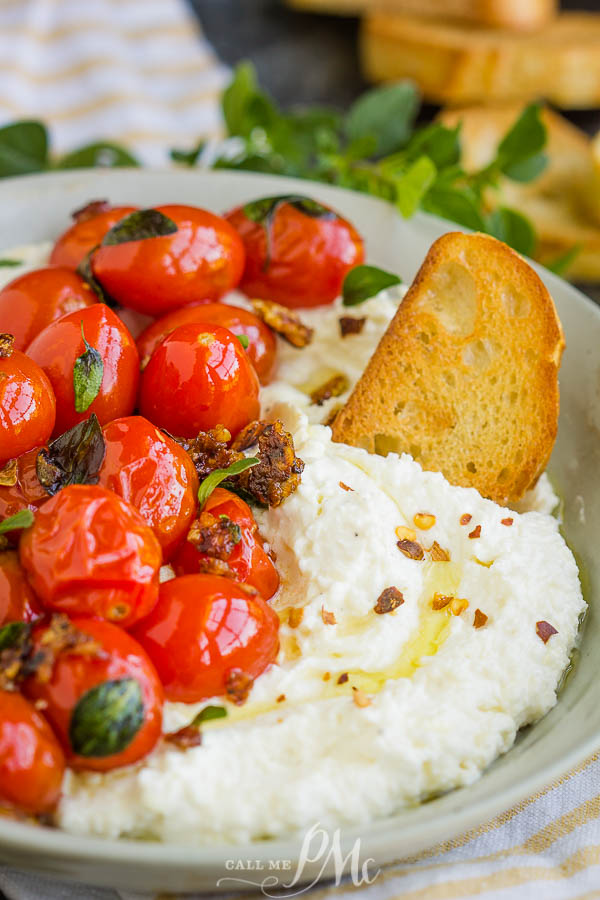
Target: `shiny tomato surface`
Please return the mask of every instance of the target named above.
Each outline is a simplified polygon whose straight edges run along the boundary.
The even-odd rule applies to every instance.
[[[16,621],[30,622],[42,615],[42,608],[37,600],[19,560],[17,552],[12,550],[0,551],[0,626]]]
[[[136,207],[123,207],[112,208],[90,217],[84,216],[78,220],[59,237],[55,244],[50,256],[50,263],[76,269],[88,253],[101,242],[107,232],[124,217],[135,211]]]
[[[268,600],[276,591],[279,585],[279,578],[276,568],[264,549],[257,525],[249,506],[241,498],[222,488],[216,488],[203,506],[202,513],[209,514],[219,521],[224,517],[239,527],[239,539],[225,560],[235,575],[237,581],[249,584],[257,590],[264,599]],[[193,542],[186,540],[181,545],[173,560],[173,567],[177,575],[199,573],[202,562],[208,562],[210,558],[205,552],[200,552]]]
[[[49,724],[27,699],[19,693],[0,690],[0,804],[7,804],[31,815],[50,814],[59,800],[65,767],[65,757],[60,745]]]
[[[222,303],[209,303],[207,304],[196,304],[178,309],[155,321],[138,337],[137,344],[142,366],[147,362],[155,349],[165,337],[181,325],[191,323],[210,323],[223,326],[237,336],[242,335],[248,338],[247,354],[262,384],[268,383],[274,367],[276,356],[276,339],[271,329],[251,312],[242,308]]]
[[[224,219],[209,212],[192,206],[168,205],[156,208],[177,225],[179,229],[172,234],[109,246],[101,246],[93,257],[92,264],[94,275],[109,295],[122,305],[156,317],[188,303],[216,301],[239,283],[244,265],[244,249],[238,234]]]
[[[47,442],[54,429],[57,415],[55,395],[50,380],[38,364],[20,351],[8,349],[0,351],[6,355],[0,355],[0,467],[4,466],[7,461]]]
[[[24,351],[31,342],[47,325],[66,314],[92,305],[98,300],[97,296],[83,279],[68,267],[49,266],[31,271],[13,280],[0,291],[0,332],[11,332],[15,338],[15,349]]]
[[[139,359],[135,342],[126,327],[110,308],[104,304],[98,303],[88,308],[66,315],[43,330],[27,348],[27,354],[44,370],[52,385],[57,399],[57,412],[54,433],[57,436],[95,413],[101,424],[131,413],[134,407],[139,377]],[[103,375],[99,393],[88,408],[82,412],[76,412],[73,376],[73,368],[76,361],[86,350],[82,335],[82,327],[87,343],[99,352],[104,366]]]
[[[24,533],[19,546],[20,561],[36,594],[45,609],[76,615],[92,615],[101,617],[126,627],[146,615],[156,603],[158,587],[158,574],[162,559],[160,546],[152,530],[134,508],[111,491],[96,485],[72,485],[62,489],[37,511],[34,524]]]
[[[6,479],[6,483],[0,485],[0,521],[11,516],[24,509],[30,509],[34,511],[50,497],[39,482],[36,471],[36,461],[40,448],[36,447],[16,459],[16,468],[12,476]],[[16,537],[20,537],[19,531]]]
[[[323,216],[309,215],[290,203],[282,202],[276,205],[271,220],[263,224],[248,217],[242,206],[235,209],[225,216],[242,238],[246,252],[246,263],[240,287],[248,296],[277,302],[288,307],[312,307],[331,303],[340,294],[343,280],[349,270],[364,261],[364,247],[362,238],[351,223],[327,208]]]
[[[162,547],[164,561],[168,560],[187,532],[197,507],[198,479],[195,468],[188,454],[174,441],[141,416],[132,416],[114,420],[103,428],[106,452],[99,476],[99,484],[113,491],[136,508],[144,520],[153,530]]]
[[[23,685],[23,691],[30,698],[44,703],[44,714],[58,737],[66,754],[68,765],[76,769],[104,771],[131,764],[145,757],[155,746],[161,735],[164,694],[155,669],[145,652],[133,638],[119,627],[100,620],[80,617],[72,619],[72,626],[98,643],[96,652],[77,652],[77,648],[59,653],[52,668],[51,677],[47,681],[33,674]],[[82,753],[78,743],[74,748],[73,721],[78,704],[90,691],[108,683],[122,681],[129,678],[140,686],[142,712],[137,730],[132,727],[127,741],[123,737],[115,752],[109,752],[111,740],[116,741],[119,729],[124,723],[125,713],[133,714],[131,708],[124,709],[124,703],[95,701],[95,716],[78,727],[78,740],[85,739],[86,752]],[[43,646],[47,625],[40,624],[34,628],[33,640],[35,648]],[[100,753],[98,738],[108,732],[109,736]]]
[[[228,330],[220,326],[209,324],[189,324],[179,326],[157,347],[142,374],[139,401],[140,413],[155,424],[175,435],[189,437],[222,424],[234,435],[259,415],[259,383],[255,372],[239,340]]]
[[[166,698],[173,701],[196,702],[215,696],[226,695],[235,675],[240,672],[249,679],[255,679],[275,660],[278,650],[278,616],[259,595],[249,595],[236,582],[219,576],[198,574],[176,578],[161,585],[159,600],[153,612],[133,630],[133,634],[146,650],[156,667],[164,687]]]

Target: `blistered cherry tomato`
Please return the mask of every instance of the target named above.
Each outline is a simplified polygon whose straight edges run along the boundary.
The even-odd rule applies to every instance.
[[[147,362],[155,349],[165,337],[181,325],[191,323],[210,323],[223,326],[237,336],[242,335],[248,339],[247,355],[252,363],[262,384],[268,383],[274,367],[276,352],[276,339],[270,328],[251,312],[242,308],[222,303],[208,303],[191,305],[172,312],[154,322],[138,337],[137,344],[142,366]]]
[[[209,212],[195,207],[179,205],[167,205],[156,208],[177,225],[178,230],[172,234],[109,246],[101,246],[93,257],[92,264],[94,275],[109,295],[122,305],[150,315],[160,315],[191,302],[214,301],[238,285],[244,266],[244,249],[238,234],[224,219]]]
[[[276,568],[264,549],[257,525],[249,506],[240,498],[225,489],[216,488],[203,506],[202,513],[209,514],[218,522],[225,523],[230,529],[233,524],[232,536],[236,542],[225,560],[239,582],[250,584],[259,592],[264,599],[269,599],[276,591],[279,585],[279,578]],[[210,561],[210,556],[205,552],[200,552],[196,543],[187,539],[182,543],[173,560],[173,567],[177,575],[193,574],[201,571],[201,563]]]
[[[38,815],[52,812],[59,799],[65,767],[65,757],[60,745],[47,721],[21,693],[1,690],[0,695],[0,801],[29,814]]]
[[[195,468],[188,454],[175,442],[140,415],[115,420],[103,428],[106,452],[99,476],[99,483],[117,494],[137,509],[146,523],[152,528],[162,547],[164,560],[168,559],[187,532],[197,507],[198,479]]]
[[[55,395],[50,380],[38,364],[23,353],[12,348],[12,341],[10,335],[0,335],[0,468],[8,461],[46,442],[54,429],[57,414]]]
[[[3,481],[0,480],[0,521],[14,515],[25,508],[34,511],[47,500],[49,496],[38,480],[36,469],[36,461],[40,448],[37,447],[18,457],[15,461],[15,468],[13,472],[7,472]],[[19,531],[16,538],[20,537]]]
[[[258,594],[251,596],[236,582],[220,576],[197,574],[173,579],[162,584],[158,603],[152,613],[134,629],[133,634],[146,650],[156,667],[164,687],[166,698],[173,701],[196,702],[215,696],[229,694],[234,700],[239,675],[244,681],[257,678],[275,659],[278,651],[278,616]]]
[[[25,572],[20,564],[17,552],[12,550],[0,551],[0,626],[13,621],[31,622],[42,615],[42,609],[30,585]]]
[[[74,224],[61,235],[56,242],[50,256],[50,263],[76,269],[88,253],[101,242],[107,232],[124,217],[135,211],[136,207],[124,207],[109,208],[94,215],[86,215],[84,210],[80,211],[82,215],[76,220]]]
[[[147,614],[156,602],[158,587],[158,574],[162,559],[160,546],[153,532],[134,508],[111,491],[96,485],[72,485],[62,489],[37,511],[34,523],[23,535],[19,547],[20,559],[35,592],[45,609],[77,615],[92,615],[101,617],[126,627]]]
[[[54,433],[57,436],[95,413],[102,425],[115,418],[131,414],[134,407],[139,377],[139,359],[135,342],[126,327],[110,308],[104,304],[98,303],[88,308],[69,314],[54,322],[42,331],[27,348],[27,353],[44,371],[52,384],[57,400],[57,412]],[[99,392],[87,409],[81,412],[76,412],[73,373],[75,362],[86,350],[82,335],[82,329],[86,340],[91,347],[98,351],[103,361],[103,374]]]
[[[93,305],[98,299],[96,295],[81,277],[69,268],[56,266],[49,266],[26,273],[13,280],[0,291],[0,332],[4,331],[12,333],[15,338],[15,349],[24,350],[39,333],[52,322],[66,314]]]
[[[249,296],[274,301],[289,307],[312,307],[330,303],[340,294],[343,280],[348,271],[364,261],[364,248],[362,238],[353,226],[334,211],[306,198],[272,197],[248,205],[256,208],[260,202],[264,205],[259,222],[247,215],[247,207],[238,207],[225,216],[241,236],[246,250],[246,264],[239,288]]]
[[[259,414],[259,383],[255,372],[239,340],[228,329],[215,325],[188,324],[179,326],[157,347],[142,374],[139,402],[140,412],[153,423],[175,435],[189,437],[222,424],[234,435]]]
[[[111,623],[88,618],[74,618],[71,622],[72,627],[96,643],[96,648],[73,649],[59,653],[53,665],[49,681],[33,675],[23,683],[23,692],[32,699],[43,702],[45,715],[61,742],[69,765],[74,768],[104,771],[131,764],[145,757],[155,746],[161,735],[162,720],[163,690],[155,669],[142,648],[129,634]],[[47,623],[34,627],[32,638],[35,647],[41,647],[48,632]]]

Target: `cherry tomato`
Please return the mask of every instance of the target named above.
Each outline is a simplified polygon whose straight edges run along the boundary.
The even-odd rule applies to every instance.
[[[153,532],[134,508],[111,491],[96,485],[72,485],[62,489],[38,510],[34,523],[23,535],[19,547],[20,559],[35,592],[46,609],[70,614],[99,616],[127,627],[147,614],[156,602],[158,587],[158,574],[162,558],[159,544]]]
[[[146,419],[139,415],[115,420],[103,428],[106,452],[99,476],[99,483],[130,503],[137,509],[146,523],[152,528],[162,547],[164,560],[168,559],[187,532],[197,507],[198,479],[195,468],[189,456],[177,443],[161,432]]]
[[[169,701],[198,702],[214,696],[231,694],[235,676],[239,673],[245,678],[255,679],[275,660],[278,650],[278,616],[258,594],[249,596],[239,584],[220,576],[197,574],[173,579],[162,584],[158,603],[152,613],[134,629],[133,634],[146,650],[157,669]]]
[[[2,690],[0,694],[0,802],[5,802],[29,814],[36,815],[50,813],[58,802],[65,768],[65,757],[60,745],[47,721],[21,693]]]
[[[233,535],[238,539],[230,553],[224,560],[234,573],[237,581],[252,585],[265,600],[271,598],[279,586],[279,578],[276,568],[264,549],[257,525],[249,506],[240,498],[225,489],[216,488],[205,503],[201,513],[208,513],[217,520],[222,522],[224,517],[240,529]],[[198,573],[202,562],[211,559],[207,553],[199,551],[196,544],[188,539],[182,543],[173,560],[173,567],[177,575]]]
[[[209,324],[189,324],[179,326],[157,347],[142,374],[139,402],[140,412],[154,424],[176,435],[189,437],[222,423],[233,435],[259,415],[259,381],[239,340],[229,331],[221,326]]]
[[[177,232],[164,236],[100,247],[93,257],[92,264],[94,275],[109,295],[122,305],[152,315],[160,315],[192,302],[217,300],[239,283],[244,265],[244,249],[238,234],[224,219],[204,210],[184,205],[167,205],[156,208],[179,226]]]
[[[98,298],[85,281],[68,267],[50,266],[29,272],[13,280],[0,291],[0,331],[8,331],[15,336],[15,349],[24,351],[31,342],[47,325],[66,314],[93,305]]]
[[[24,509],[30,509],[34,511],[40,506],[47,501],[49,496],[38,480],[36,470],[36,459],[41,448],[37,447],[16,458],[16,468],[11,477],[7,478],[6,483],[0,483],[0,522]],[[22,533],[17,532],[17,539]]]
[[[135,211],[136,207],[114,207],[89,217],[84,215],[80,218],[58,238],[50,255],[50,263],[76,269],[88,253],[101,242],[107,232],[124,217]]]
[[[50,381],[40,366],[22,352],[12,349],[10,336],[0,334],[0,467],[4,466],[6,462],[46,442],[54,429],[57,412],[55,395]]]
[[[87,636],[98,645],[96,651],[77,653],[77,648],[58,653],[48,681],[33,675],[24,682],[23,691],[29,698],[44,702],[44,713],[58,737],[66,754],[68,763],[72,768],[105,771],[134,763],[149,754],[161,736],[162,722],[163,690],[155,669],[142,648],[129,634],[111,623],[88,618],[74,618],[71,623],[73,628]],[[40,624],[34,628],[32,637],[35,648],[42,648],[48,632],[48,625]]]
[[[250,311],[223,303],[210,303],[190,305],[172,312],[154,322],[138,337],[137,344],[142,366],[147,362],[155,349],[165,337],[181,325],[191,323],[203,324],[210,323],[223,326],[237,336],[242,335],[248,338],[247,354],[255,369],[262,384],[268,383],[274,367],[276,352],[276,339],[271,329]]]
[[[102,425],[120,416],[130,415],[134,407],[139,377],[139,359],[134,340],[125,326],[110,308],[99,302],[88,308],[66,315],[43,330],[28,347],[27,353],[44,371],[50,380],[57,398],[57,413],[54,435],[62,433],[95,413]],[[103,363],[103,375],[99,393],[86,410],[78,413],[75,408],[73,369],[76,361],[86,350],[82,335],[82,329],[88,344],[100,353]]]
[[[247,215],[244,207],[235,208],[226,217],[241,236],[246,250],[246,264],[239,288],[250,296],[274,301],[289,307],[312,307],[330,303],[340,294],[343,280],[349,270],[364,261],[364,248],[362,238],[352,225],[332,210],[306,198],[279,198],[275,197],[255,202],[264,204],[262,221],[256,221]]]
[[[42,615],[42,609],[34,594],[19,560],[17,552],[12,550],[0,551],[0,627],[14,621],[30,622]]]

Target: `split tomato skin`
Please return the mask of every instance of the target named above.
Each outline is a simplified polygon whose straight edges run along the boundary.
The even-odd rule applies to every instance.
[[[207,323],[182,325],[169,334],[155,350],[142,374],[139,401],[140,412],[155,425],[173,434],[185,437],[195,436],[199,431],[207,431],[221,424],[234,435],[259,415],[259,383],[255,372],[239,340],[225,328]]]
[[[107,232],[123,218],[136,210],[136,207],[122,206],[124,207],[114,207],[90,217],[84,217],[77,221],[60,236],[56,242],[50,256],[50,264],[64,266],[75,270],[90,251],[100,243]]]
[[[0,804],[4,803],[30,815],[39,815],[51,813],[59,800],[65,768],[65,757],[60,745],[47,721],[26,698],[17,692],[0,690]]]
[[[104,304],[98,303],[90,307],[67,315],[47,326],[28,347],[27,353],[45,372],[55,392],[57,403],[57,411],[54,435],[59,435],[95,413],[101,425],[119,417],[129,415],[134,409],[139,378],[139,358],[134,340],[126,327],[110,308]],[[81,413],[76,412],[73,376],[73,368],[76,361],[86,350],[82,335],[82,329],[88,344],[99,352],[103,362],[103,376],[99,392],[89,407]]]
[[[0,467],[4,466],[8,461],[38,446],[47,442],[55,426],[57,411],[55,395],[51,382],[43,370],[35,361],[19,351],[8,348],[3,352],[7,355],[0,355]]]
[[[0,332],[11,332],[15,339],[15,349],[24,351],[35,337],[52,322],[66,314],[93,305],[98,299],[87,283],[77,274],[69,268],[62,266],[48,266],[23,274],[6,285],[0,292]]]
[[[239,289],[249,296],[277,302],[291,308],[320,306],[333,302],[341,292],[343,280],[350,269],[364,262],[364,246],[362,238],[352,224],[325,206],[328,215],[321,217],[309,215],[287,202],[281,202],[276,208],[269,229],[270,237],[268,241],[266,227],[248,217],[242,206],[233,210],[225,216],[241,237],[246,251],[246,263]]]
[[[138,350],[143,367],[161,341],[181,325],[192,323],[197,324],[210,323],[224,327],[237,336],[242,335],[248,339],[248,346],[246,352],[262,384],[267,384],[271,377],[276,360],[276,339],[271,329],[251,312],[240,307],[223,303],[192,304],[171,312],[149,325],[137,339]]]
[[[172,234],[109,246],[101,246],[93,256],[92,265],[94,275],[108,294],[123,306],[154,316],[159,316],[189,303],[216,301],[239,283],[244,266],[244,247],[235,229],[223,218],[205,210],[186,205],[166,205],[155,208],[174,222],[179,229]]]
[[[13,550],[0,551],[0,627],[11,622],[24,622],[29,623],[42,616],[43,611],[30,585],[25,572],[20,563],[18,553]]]
[[[35,512],[40,506],[48,500],[49,495],[41,485],[37,476],[36,462],[40,447],[36,447],[16,458],[16,470],[12,479],[6,484],[0,484],[0,522],[24,509],[29,509]],[[19,538],[20,532],[15,532]]]
[[[189,455],[174,441],[141,416],[132,416],[114,420],[103,428],[106,452],[99,474],[99,484],[130,503],[153,530],[162,548],[164,562],[169,559],[187,532],[197,508],[198,476]]]
[[[158,603],[151,614],[134,629],[133,634],[145,649],[155,665],[165,689],[165,697],[170,701],[197,702],[216,696],[226,695],[230,677],[239,671],[252,680],[256,678],[276,659],[279,643],[278,637],[279,621],[277,615],[260,595],[251,595],[235,582],[220,576],[199,574],[179,577],[162,584]]]
[[[105,488],[95,485],[71,485],[59,491],[38,510],[33,525],[25,531],[19,545],[20,562],[26,572],[30,583],[45,610],[76,615],[98,616],[128,628],[152,609],[157,599],[159,571],[162,561],[160,545],[152,530],[133,506]]]
[[[77,653],[77,648],[71,651],[59,653],[53,665],[49,680],[40,679],[34,674],[23,683],[23,691],[30,699],[44,703],[44,714],[59,739],[70,767],[79,770],[107,771],[134,763],[148,755],[161,737],[164,693],[154,666],[141,646],[124,630],[108,622],[85,617],[76,617],[71,620],[72,627],[90,637],[98,646],[97,653]],[[73,749],[71,729],[73,715],[79,701],[91,690],[106,683],[124,679],[136,680],[140,687],[143,710],[143,719],[137,732],[126,746],[111,755],[82,755]],[[34,648],[41,647],[48,625],[40,624],[34,628],[32,636]]]

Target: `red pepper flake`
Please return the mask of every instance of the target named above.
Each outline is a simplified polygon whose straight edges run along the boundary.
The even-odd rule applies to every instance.
[[[334,613],[329,611],[325,610],[324,606],[322,606],[321,611],[321,615],[324,625],[333,625],[338,624]]]
[[[353,488],[344,483],[345,482],[339,481],[339,485],[344,491],[349,492],[353,492],[354,490]]]
[[[472,519],[472,515],[470,514],[463,514],[460,518],[460,525],[467,525]]]
[[[322,677],[323,681],[327,682],[328,681],[329,681],[331,677],[331,673],[329,672],[325,672]]]
[[[164,737],[165,741],[174,745],[184,750],[202,745],[202,733],[199,727],[192,725],[188,725],[174,732],[167,733]]]
[[[225,686],[227,696],[231,701],[237,705],[245,704],[253,684],[253,678],[238,668],[230,671],[227,677]]]
[[[384,589],[378,598],[374,607],[373,606],[374,612],[380,615],[392,612],[397,608],[404,603],[404,598],[402,592],[395,587],[389,587]]]
[[[397,547],[404,555],[411,559],[418,560],[424,560],[424,551],[422,546],[418,542],[405,539],[397,541]]]
[[[431,602],[431,606],[433,610],[440,610],[445,608],[454,599],[452,595],[446,595],[436,592],[433,597]]]
[[[486,625],[489,617],[478,608],[475,610],[474,617],[473,626],[478,629]]]
[[[476,539],[480,537],[481,535],[481,525],[477,525],[467,536],[471,539]]]
[[[554,628],[551,624],[544,620],[536,622],[536,632],[538,636],[542,641],[546,644],[551,636],[558,633],[557,629]]]
[[[366,317],[359,317],[343,316],[339,318],[339,325],[342,339],[348,335],[360,334],[362,331],[366,322]]]
[[[276,701],[277,703],[281,703],[285,701],[286,700],[286,696],[285,694],[281,694],[277,697]]]
[[[512,526],[514,521],[515,520],[511,517],[506,517],[508,518],[504,518],[501,520],[501,524],[505,526]]]
[[[343,673],[338,677],[337,682],[337,684],[340,685],[347,683],[349,679],[349,677],[348,673]]]
[[[431,560],[434,561],[451,561],[450,552],[444,548],[439,545],[437,541],[435,541],[429,551]]]

